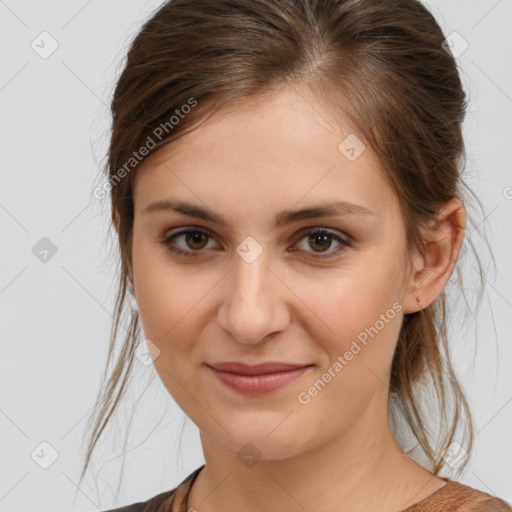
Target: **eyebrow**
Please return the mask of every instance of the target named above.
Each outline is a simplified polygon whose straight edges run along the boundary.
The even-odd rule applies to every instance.
[[[279,227],[299,221],[303,220],[336,215],[342,216],[353,215],[376,215],[374,212],[361,205],[346,201],[338,201],[320,205],[314,205],[295,210],[284,210],[275,214],[273,222],[273,227]],[[151,203],[143,210],[143,214],[165,211],[179,213],[206,221],[210,221],[224,226],[229,229],[228,223],[219,215],[203,207],[183,201],[176,201],[167,199],[163,199]]]

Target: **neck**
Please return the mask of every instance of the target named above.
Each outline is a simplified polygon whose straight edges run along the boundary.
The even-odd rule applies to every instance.
[[[311,449],[283,459],[275,460],[259,459],[254,464],[243,463],[237,455],[223,449],[208,436],[201,432],[201,438],[206,464],[194,483],[190,492],[187,507],[202,512],[228,512],[242,510],[249,512],[259,512],[263,510],[278,510],[282,512],[296,512],[300,510],[330,512],[340,511],[340,503],[344,510],[367,512],[371,510],[393,512],[404,509],[427,497],[446,483],[434,476],[403,453],[392,436],[387,418],[387,409],[383,409],[386,417],[382,422],[366,413],[346,431]],[[379,430],[376,426],[383,424],[388,428]]]

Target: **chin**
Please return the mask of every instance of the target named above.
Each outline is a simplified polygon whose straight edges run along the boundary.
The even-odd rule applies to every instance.
[[[262,425],[249,427],[243,426],[233,426],[226,423],[225,427],[229,434],[222,430],[220,439],[218,436],[213,437],[209,434],[217,446],[237,457],[249,468],[259,461],[273,461],[284,460],[299,455],[313,446],[305,439],[303,430],[297,426],[296,432],[283,428],[275,428],[280,423],[273,421],[271,425]],[[282,423],[285,424],[290,418]]]

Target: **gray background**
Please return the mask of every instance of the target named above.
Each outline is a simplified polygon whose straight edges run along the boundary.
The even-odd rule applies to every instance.
[[[80,446],[86,422],[97,393],[106,355],[113,309],[115,266],[112,241],[107,239],[108,201],[95,199],[91,193],[100,180],[99,170],[104,161],[110,123],[108,104],[130,38],[160,1],[86,0],[36,2],[8,0],[0,2],[0,49],[1,169],[0,210],[1,236],[0,295],[1,318],[0,417],[1,446],[0,511],[91,511],[145,499],[176,485],[203,462],[197,429],[180,411],[162,387],[151,366],[138,365],[132,401],[139,400],[128,446],[123,447],[122,432],[134,404],[128,405],[98,453],[94,469],[78,489]],[[489,273],[487,292],[478,317],[452,323],[452,340],[457,369],[470,400],[476,424],[475,453],[469,470],[454,479],[512,502],[512,304],[510,252],[512,245],[512,178],[509,152],[512,111],[512,85],[511,42],[512,0],[481,0],[477,2],[438,0],[428,3],[447,35],[455,31],[470,45],[457,59],[471,103],[465,130],[468,153],[467,180],[484,204],[485,214],[475,211],[474,223],[485,229],[496,257],[497,273]],[[44,263],[36,253],[48,244],[47,237],[58,252],[48,254]],[[52,39],[59,45],[55,52],[43,59],[40,52],[51,50]],[[50,463],[53,451],[59,456],[46,470],[40,466]],[[466,275],[476,275],[468,259]],[[488,258],[483,246],[479,250],[485,262]]]

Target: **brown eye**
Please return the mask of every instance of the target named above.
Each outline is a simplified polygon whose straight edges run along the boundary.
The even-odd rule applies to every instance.
[[[321,255],[316,257],[322,258],[325,257],[330,257],[341,251],[346,247],[350,247],[352,242],[340,236],[335,232],[322,228],[320,229],[316,228],[305,233],[301,240],[306,240],[305,248],[300,250],[311,253],[307,248],[312,248],[314,253],[320,254],[327,253],[326,256]],[[333,240],[338,243],[338,247],[333,250],[329,251],[332,246]]]
[[[178,255],[195,257],[201,255],[206,247],[209,239],[212,238],[210,234],[203,230],[195,228],[193,229],[184,229],[167,236],[166,236],[162,242],[170,251]],[[182,246],[176,245],[176,240],[183,238]]]
[[[312,248],[318,248],[321,252],[324,250],[328,250],[332,244],[333,237],[331,235],[321,234],[316,234],[308,236],[308,242]]]
[[[161,242],[169,251],[180,256],[187,257],[195,257],[200,256],[207,252],[208,241],[213,240],[213,236],[204,230],[196,228],[187,228],[167,235]],[[323,228],[315,228],[308,231],[301,237],[299,245],[305,240],[305,247],[299,249],[300,251],[314,254],[313,259],[333,257],[346,248],[352,245],[350,240],[342,237],[336,232]],[[330,251],[333,241],[339,245]],[[179,244],[175,241],[182,239],[181,244]]]
[[[207,236],[205,233],[197,231],[184,233],[184,239],[187,246],[193,249],[203,249],[205,245],[205,241]]]

